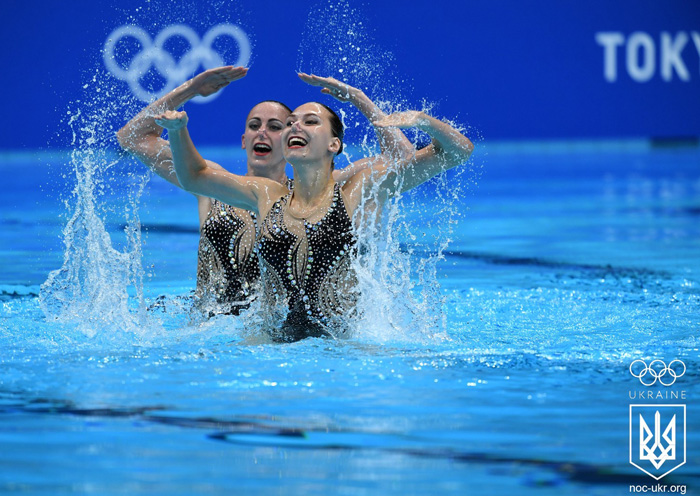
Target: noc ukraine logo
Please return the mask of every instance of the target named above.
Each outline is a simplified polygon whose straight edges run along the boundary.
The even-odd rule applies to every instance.
[[[665,476],[686,463],[686,432],[685,428],[686,410],[685,405],[630,405],[629,415],[630,463],[657,480]]]
[[[659,480],[686,463],[686,404],[629,404],[629,421],[630,463],[655,479]],[[644,360],[635,360],[630,364],[629,373],[648,389],[655,385],[666,390],[666,397],[678,398],[678,393],[667,389],[674,385],[678,379],[685,375],[686,367],[683,361],[675,359],[667,365],[664,361],[656,359],[647,364]],[[655,392],[648,390],[646,397],[651,398],[665,397],[659,389]],[[682,391],[680,398],[686,398]],[[639,397],[644,397],[642,390]]]
[[[221,53],[214,48],[214,41],[227,37],[237,45],[238,57],[236,61],[228,63],[237,66],[247,66],[251,55],[251,46],[247,35],[240,27],[230,24],[220,24],[213,27],[201,38],[191,27],[179,24],[166,27],[152,39],[148,33],[140,27],[132,25],[124,25],[114,30],[108,37],[103,50],[103,57],[105,65],[112,75],[126,82],[135,96],[145,102],[149,102],[169,92],[194,75],[200,67],[208,69],[228,64]],[[167,40],[183,38],[189,47],[178,59],[166,46]],[[146,75],[153,72],[164,81],[160,89],[144,88],[143,80]],[[120,43],[127,43],[130,37],[138,43],[140,50],[134,54],[131,48],[119,49]],[[192,101],[205,102],[216,98],[219,92],[207,97],[196,97]]]

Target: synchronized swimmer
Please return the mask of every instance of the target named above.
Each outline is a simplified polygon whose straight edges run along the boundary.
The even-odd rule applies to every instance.
[[[392,129],[401,134],[400,128],[416,127],[431,136],[432,144],[411,153],[384,153],[352,165],[341,185],[334,175],[334,157],[342,150],[343,128],[340,119],[331,109],[317,102],[310,102],[299,107],[286,117],[280,136],[283,158],[292,166],[294,173],[294,189],[270,177],[232,174],[204,159],[197,151],[189,135],[187,113],[172,108],[154,117],[154,123],[167,129],[170,141],[170,157],[180,186],[186,190],[253,213],[260,219],[254,251],[259,262],[262,285],[261,295],[271,312],[284,307],[286,315],[278,330],[273,331],[273,338],[284,342],[311,336],[335,335],[355,309],[357,295],[351,263],[356,241],[355,230],[363,220],[354,215],[364,200],[372,196],[379,205],[394,196],[416,187],[439,173],[466,162],[474,149],[470,140],[451,126],[420,111],[399,112],[389,115],[368,115],[376,129]],[[332,79],[300,74],[303,81],[323,87],[322,91],[339,99],[352,101],[350,87]],[[222,68],[232,71],[240,78],[247,72],[241,68]]]
[[[234,207],[207,196],[197,196],[200,230],[196,294],[199,307],[209,314],[218,313],[238,314],[247,304],[254,284],[261,276],[257,258],[253,253],[257,234],[257,212]],[[173,156],[168,142],[161,138],[163,129],[153,118],[167,110],[175,110],[194,97],[214,94],[232,82],[245,76],[247,68],[228,66],[204,71],[148,106],[127,123],[117,134],[120,145],[163,178],[175,186],[182,187],[173,168]],[[255,105],[248,114],[241,140],[247,159],[246,176],[262,177],[276,182],[291,190],[293,183],[285,174],[286,161],[282,154],[281,134],[291,110],[281,102],[269,100]],[[352,103],[372,122],[386,115],[361,91],[332,79],[300,75],[306,82],[323,87],[322,91],[340,100]],[[413,153],[413,146],[398,129],[376,128],[382,153],[395,158],[405,158]],[[333,170],[333,179],[340,184],[368,165],[369,160],[363,159],[341,170]],[[219,164],[206,159],[206,166],[214,170],[225,170]]]

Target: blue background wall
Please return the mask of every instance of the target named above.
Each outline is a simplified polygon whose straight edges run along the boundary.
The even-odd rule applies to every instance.
[[[195,9],[160,0],[123,1],[118,8],[103,2],[78,0],[70,2],[3,2],[2,17],[3,117],[0,121],[0,150],[68,146],[71,134],[66,131],[66,115],[77,108],[104,104],[106,100],[94,99],[97,88],[113,102],[130,94],[129,86],[108,74],[100,55],[109,34],[121,25],[138,25],[153,37],[167,26],[184,22],[201,36],[218,23],[227,22],[240,26],[252,41],[251,71],[245,79],[234,83],[213,103],[188,105],[187,110],[198,124],[198,143],[216,145],[238,143],[245,113],[255,102],[270,98],[286,101],[292,107],[320,95],[294,78],[294,71],[345,68],[343,75],[372,95],[420,107],[423,99],[435,103],[433,113],[466,124],[486,139],[554,139],[700,136],[700,3],[694,0],[651,0],[564,2],[556,0],[506,2],[502,0],[483,0],[452,2],[389,0],[370,2],[295,2],[211,1]],[[362,58],[343,62],[337,46],[349,48],[355,43]],[[596,38],[598,33],[617,33],[608,39],[620,42],[606,49]],[[124,115],[109,114],[117,127],[131,110],[124,102]],[[235,45],[230,46],[227,63],[236,60]],[[607,78],[604,70],[607,56],[609,66]]]

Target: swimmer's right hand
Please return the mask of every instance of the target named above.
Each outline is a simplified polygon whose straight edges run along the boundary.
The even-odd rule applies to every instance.
[[[188,117],[185,111],[168,110],[161,114],[154,116],[156,124],[170,131],[176,131],[186,127],[188,121]]]
[[[240,79],[246,76],[248,69],[244,67],[225,66],[207,70],[197,75],[186,83],[192,91],[202,96],[208,96],[219,91],[233,81]]]
[[[331,96],[342,102],[347,102],[357,98],[362,91],[336,79],[331,77],[322,77],[311,74],[301,73],[297,73],[298,77],[303,81],[313,86],[322,86],[321,92]]]

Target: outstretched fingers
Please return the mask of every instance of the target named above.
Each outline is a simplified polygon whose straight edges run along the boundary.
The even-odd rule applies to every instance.
[[[199,74],[189,81],[190,88],[198,94],[205,97],[215,93],[232,82],[243,77],[247,74],[248,69],[244,67],[224,66],[215,68],[209,69]]]
[[[244,67],[239,67],[228,66],[217,68],[206,71],[207,75],[207,82],[218,89],[222,88],[233,82],[246,76],[248,69]]]
[[[318,86],[322,87],[321,92],[331,96],[342,102],[348,101],[351,97],[351,88],[349,85],[331,77],[323,77],[302,73],[298,73],[299,78],[303,81],[313,86]]]
[[[245,76],[249,68],[237,66],[222,66],[220,67],[212,68],[207,70],[202,73],[211,76],[220,76],[228,78],[239,78]]]
[[[246,76],[249,68],[243,67],[239,67],[227,66],[220,69],[224,69],[221,74],[229,82],[236,81],[234,80],[240,79]]]
[[[313,86],[323,86],[322,78],[318,76],[304,73],[298,73],[298,77],[303,81]]]

